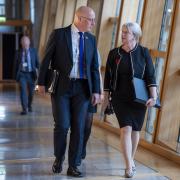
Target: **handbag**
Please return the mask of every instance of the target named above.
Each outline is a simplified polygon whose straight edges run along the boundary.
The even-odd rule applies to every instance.
[[[146,103],[149,98],[149,93],[148,89],[144,80],[139,78],[133,77],[132,83],[133,81],[134,95],[134,101],[145,105]],[[156,100],[156,102],[154,106],[156,108],[161,108],[161,106],[159,96],[158,96]]]
[[[109,102],[109,103],[104,112],[104,114],[109,115],[113,114],[114,112],[112,102],[111,92],[109,95],[109,100],[108,98]]]
[[[46,92],[51,93],[49,94],[54,94],[57,88],[57,85],[59,77],[59,71],[54,69],[52,69],[51,62],[50,63],[46,74],[45,87]]]
[[[113,114],[114,112],[113,108],[112,103],[113,102],[109,101],[109,104],[106,108],[104,112],[104,114],[109,115]]]

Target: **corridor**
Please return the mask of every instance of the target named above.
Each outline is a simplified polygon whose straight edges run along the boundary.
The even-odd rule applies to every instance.
[[[20,108],[18,92],[18,87],[12,84],[5,84],[7,85],[0,84],[0,180],[46,180],[57,179],[59,180],[74,179],[65,175],[68,167],[67,160],[67,152],[66,157],[63,167],[63,172],[58,175],[54,175],[51,170],[51,167],[54,160],[53,151],[53,120],[51,114],[51,108],[49,98],[43,98],[36,94],[34,101],[33,112],[24,116],[20,115]],[[117,180],[124,179],[124,163],[120,152],[97,138],[92,135],[88,144],[87,157],[83,162],[80,168],[84,173],[85,177],[79,179],[96,180]],[[155,170],[151,169],[136,161],[137,169],[137,173],[133,179],[136,180],[165,180],[169,178],[162,175]]]

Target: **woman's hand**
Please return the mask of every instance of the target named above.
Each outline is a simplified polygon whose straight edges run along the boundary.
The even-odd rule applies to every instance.
[[[39,85],[36,87],[38,92],[39,92],[40,95],[45,95],[45,86],[41,86]]]
[[[146,103],[146,106],[149,107],[153,107],[156,103],[156,99],[152,98],[149,98]]]
[[[104,102],[104,94],[100,94],[100,103],[99,101],[100,104]]]
[[[105,91],[104,94],[104,99],[103,99],[101,111],[104,112],[106,108],[109,104],[109,92]]]
[[[157,87],[153,86],[151,87],[149,87],[150,95],[151,99],[150,97],[146,103],[147,108],[148,107],[152,107],[156,104],[157,96]]]

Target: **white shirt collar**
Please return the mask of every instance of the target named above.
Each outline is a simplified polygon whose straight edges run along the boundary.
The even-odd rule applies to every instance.
[[[72,33],[73,32],[77,33],[80,32],[76,26],[75,27],[74,22],[71,26]],[[83,33],[84,35],[84,32]]]

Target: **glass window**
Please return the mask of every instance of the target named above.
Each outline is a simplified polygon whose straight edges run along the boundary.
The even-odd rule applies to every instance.
[[[0,16],[5,16],[5,6],[1,5],[0,6]]]
[[[30,12],[31,16],[31,22],[34,23],[35,19],[35,13],[34,0],[31,0],[30,3],[30,8],[31,14]]]
[[[141,24],[142,15],[144,3],[144,0],[139,0],[139,2],[137,14],[136,22],[140,24]]]
[[[164,123],[163,119],[161,120],[158,132],[158,142],[175,151],[180,153],[180,132],[179,128],[178,119],[175,118],[174,124],[175,123],[178,125],[176,125],[172,127],[169,126]],[[172,21],[172,16],[174,8],[174,1],[172,0],[166,0],[165,3],[162,21],[160,36],[159,41],[158,50],[163,51],[165,55],[166,54],[169,44],[169,37],[171,29]],[[152,141],[154,137],[153,136],[155,133],[157,121],[157,117],[158,111],[157,109],[152,108],[148,110],[146,119],[145,120],[145,126],[144,131],[147,136],[148,133],[148,138],[145,135],[146,140],[150,140],[150,136]],[[164,73],[166,61],[166,58],[158,57],[157,57],[153,59],[153,60],[155,67],[156,77],[156,81],[157,83],[159,88],[159,92],[161,92],[162,86],[162,82],[164,77]],[[171,119],[169,119],[169,121],[165,123],[167,124],[167,123],[171,124]]]
[[[158,111],[156,108],[151,108],[147,110],[147,114],[145,120],[145,126],[143,130],[144,132],[141,134],[143,138],[145,138],[147,141],[152,142],[153,140],[153,135],[155,132],[156,122]],[[158,86],[157,88],[158,92],[162,92],[161,91],[161,87],[164,74],[165,66],[165,59],[160,57],[156,58],[153,58],[153,62],[155,67],[155,72],[156,82]],[[160,97],[160,94],[158,93],[159,95]]]
[[[5,0],[0,0],[0,4],[5,4]]]
[[[111,44],[111,48],[112,50],[115,46],[115,42],[117,33],[117,29],[118,21],[115,21],[113,25],[112,38]],[[116,10],[115,17],[118,17],[119,15],[121,4],[121,0],[119,0],[117,1]]]
[[[173,3],[174,5],[173,0],[166,0],[163,16],[162,26],[161,27],[161,31],[159,43],[159,47],[158,49],[162,51],[166,51],[167,50],[168,42],[169,35],[171,27],[172,15],[173,5]]]
[[[0,0],[0,16],[5,16],[5,0]]]
[[[120,30],[122,26],[122,25],[127,22],[136,22],[140,24],[141,22],[143,8],[144,2],[144,0],[140,0],[134,1],[130,0],[126,0],[125,2],[124,0],[122,14],[120,21],[121,22],[120,26]],[[121,29],[120,31],[119,29],[118,41],[118,45],[117,45],[118,47],[121,43]]]

